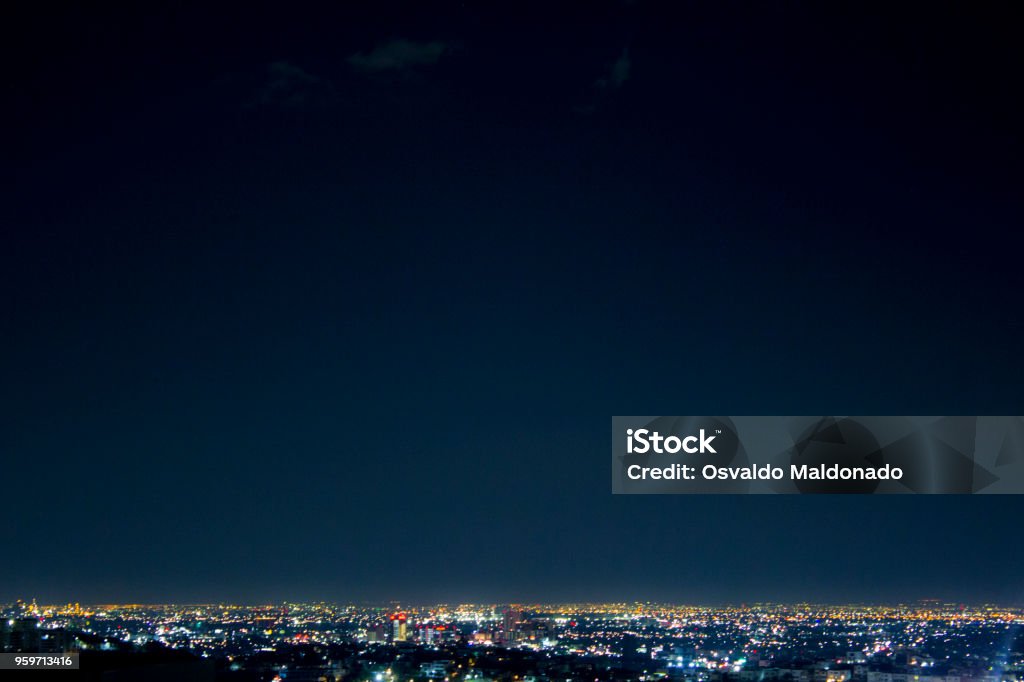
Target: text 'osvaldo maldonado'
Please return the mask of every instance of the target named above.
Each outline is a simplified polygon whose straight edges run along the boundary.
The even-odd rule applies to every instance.
[[[626,474],[630,480],[781,480],[786,478],[786,471],[783,467],[771,465],[723,466],[696,463],[683,463],[654,467],[632,464],[627,467]],[[673,436],[664,437],[656,431],[645,429],[626,429],[628,454],[671,454],[684,453],[690,455],[717,454],[713,442],[718,434],[709,434],[703,428],[696,434],[683,437]],[[903,475],[902,469],[887,464],[878,466],[846,466],[822,463],[817,465],[791,464],[788,471],[790,480],[900,480]]]

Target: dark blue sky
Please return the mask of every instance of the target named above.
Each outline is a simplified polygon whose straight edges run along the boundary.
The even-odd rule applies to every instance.
[[[363,8],[257,7],[240,12],[139,8],[123,13],[83,8],[21,16],[2,28],[10,77],[3,173],[0,347],[0,451],[5,473],[0,599],[78,600],[337,599],[656,599],[692,601],[953,599],[1023,601],[1020,497],[612,497],[607,474],[609,418],[615,414],[1021,414],[1021,318],[1021,45],[1003,9],[872,8],[726,4],[669,9],[652,3],[590,3],[584,8],[466,2],[409,6],[376,2]]]

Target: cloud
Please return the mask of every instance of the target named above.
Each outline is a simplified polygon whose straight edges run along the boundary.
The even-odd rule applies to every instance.
[[[353,69],[366,73],[373,73],[389,71],[402,71],[419,66],[429,66],[437,63],[447,49],[447,45],[441,41],[423,42],[414,42],[402,39],[397,39],[377,46],[368,53],[359,52],[350,56],[347,61]]]
[[[286,61],[278,61],[269,64],[267,68],[267,78],[258,95],[258,101],[260,105],[289,108],[296,108],[328,102],[334,99],[336,95],[333,85],[329,82],[304,70],[297,66]]]
[[[600,90],[614,90],[620,88],[628,79],[630,75],[631,63],[628,51],[628,48],[624,48],[621,54],[618,58],[611,66],[607,75],[599,79],[595,82],[595,87]]]
[[[611,98],[612,93],[620,89],[630,77],[631,69],[631,62],[628,47],[623,49],[620,55],[610,66],[605,74],[594,82],[592,88],[585,101],[572,107],[578,114],[589,115],[596,113],[606,101]]]

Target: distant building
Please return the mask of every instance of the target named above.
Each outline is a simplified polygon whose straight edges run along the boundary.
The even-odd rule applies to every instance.
[[[501,641],[507,645],[516,643],[518,640],[518,628],[523,619],[523,615],[522,611],[511,606],[503,609],[503,616],[501,637]]]
[[[442,679],[447,676],[449,667],[452,661],[443,660],[420,664],[420,676],[430,679]]]
[[[16,652],[41,653],[42,637],[43,633],[40,629],[38,619],[30,617],[21,617],[0,621],[0,652]]]
[[[404,613],[391,614],[392,640],[398,642],[407,641],[408,637],[407,620],[407,615]]]

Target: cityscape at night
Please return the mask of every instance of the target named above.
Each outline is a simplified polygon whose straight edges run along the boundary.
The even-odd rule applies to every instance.
[[[1024,682],[1024,95],[1020,3],[853,3],[789,0],[394,0],[86,3],[5,2],[0,21],[4,106],[0,196],[0,678],[146,682]]]
[[[398,682],[404,680],[544,681],[667,680],[694,682],[1014,682],[1024,679],[1024,609],[958,605],[929,601],[897,606],[833,606],[761,604],[731,607],[700,607],[650,603],[580,604],[433,605],[429,606],[292,603],[252,606],[222,604],[170,605],[48,605],[20,602],[4,607],[3,647],[33,647],[40,652],[77,652],[82,656],[156,660],[185,675],[231,680]]]

